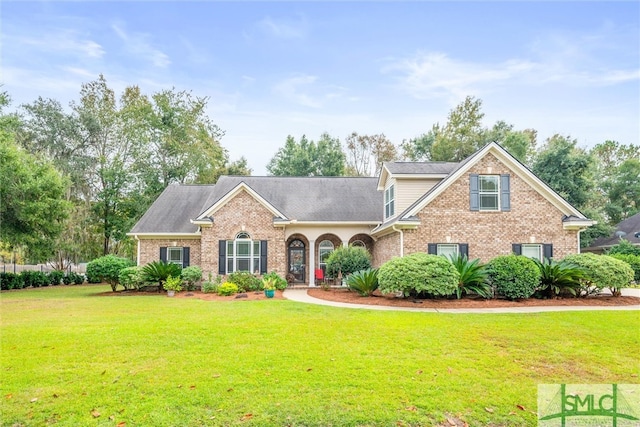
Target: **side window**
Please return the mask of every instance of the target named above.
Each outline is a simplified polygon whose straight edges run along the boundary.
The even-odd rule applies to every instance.
[[[392,217],[395,213],[395,192],[394,185],[392,185],[385,190],[385,195],[384,199],[385,205],[385,219]]]

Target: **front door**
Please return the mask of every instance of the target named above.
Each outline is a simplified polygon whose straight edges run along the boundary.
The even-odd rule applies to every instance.
[[[299,240],[295,240],[290,243],[289,248],[289,273],[293,274],[296,282],[305,282],[305,263],[306,265],[305,256],[305,246],[303,242]]]

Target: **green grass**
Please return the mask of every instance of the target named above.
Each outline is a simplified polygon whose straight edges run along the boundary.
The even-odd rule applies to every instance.
[[[161,295],[100,297],[96,294],[109,290],[108,286],[60,287],[1,293],[1,420],[3,426],[33,425],[94,426],[173,426],[238,425],[351,426],[440,425],[452,416],[473,425],[517,426],[534,425],[538,383],[639,383],[640,313],[636,311],[567,312],[528,314],[444,314],[341,309],[278,300],[218,302],[170,298]]]

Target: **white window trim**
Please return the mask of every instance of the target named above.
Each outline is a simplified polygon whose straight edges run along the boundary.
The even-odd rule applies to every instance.
[[[318,268],[325,270],[326,266],[326,261],[325,263],[322,259],[323,254],[328,252],[329,254],[335,250],[335,245],[329,240],[324,240],[319,243],[318,248]],[[327,242],[331,244],[331,249],[327,246],[322,248],[322,244],[324,243]]]
[[[183,262],[184,260],[183,256],[184,250],[183,252],[183,247],[175,247],[171,246],[173,247],[167,247],[167,261],[168,263],[172,263],[180,266],[181,267],[183,266]],[[172,260],[171,253],[173,252],[179,252],[179,261],[177,260]]]
[[[541,261],[543,260],[544,252],[543,245],[541,244],[521,244],[521,255],[534,259]],[[535,257],[531,256],[525,254],[525,249],[534,249],[532,248],[536,248],[539,254]]]
[[[395,184],[391,184],[385,191],[384,196],[384,209],[385,219],[392,218],[395,214]]]
[[[225,270],[227,274],[242,271],[247,271],[251,273],[255,273],[255,271],[249,270],[238,270],[238,261],[249,260],[250,269],[255,266],[257,260],[257,272],[261,272],[261,256],[260,241],[256,241],[251,239],[250,235],[244,232],[242,232],[237,234],[236,239],[227,241],[227,247],[225,263]],[[240,256],[237,255],[238,245],[240,243],[249,243],[249,254]],[[229,263],[231,259],[232,265],[232,270],[229,269]]]
[[[501,193],[500,189],[501,182],[500,175],[482,174],[484,175],[478,175],[478,203],[479,211],[493,212],[497,212],[501,210],[501,199],[500,201]],[[487,177],[491,177],[497,179],[496,191],[490,191],[482,190],[482,180]],[[482,206],[483,195],[497,195],[496,201],[497,199],[496,207],[490,209]]]
[[[455,248],[455,251],[453,255],[457,256],[460,253],[459,244],[455,244],[451,243],[452,244],[437,244],[436,254],[442,256],[448,257],[450,255],[446,255],[442,253],[441,252],[441,248],[449,247],[450,248]]]

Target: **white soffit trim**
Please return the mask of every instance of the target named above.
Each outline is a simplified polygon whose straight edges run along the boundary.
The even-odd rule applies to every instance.
[[[127,233],[126,236],[132,236],[136,238],[159,239],[166,238],[177,239],[175,238],[192,239],[198,239],[201,237],[201,233],[199,231],[194,233],[175,233],[165,232],[167,233],[159,232],[137,233]]]
[[[430,194],[410,211],[404,215],[405,218],[417,215],[423,208],[448,188],[454,182],[470,170],[475,165],[490,152],[496,156],[499,160],[512,170],[528,184],[532,187],[553,205],[566,215],[573,215],[584,219],[584,215],[572,206],[522,164],[496,143],[492,142],[479,151],[474,154],[472,159],[466,162],[463,166],[441,182],[441,185]]]
[[[231,190],[213,205],[202,213],[195,221],[203,220],[212,215],[221,208],[242,191],[245,191],[255,199],[274,215],[274,216],[286,219],[288,218],[286,216],[256,192],[243,181]]]

